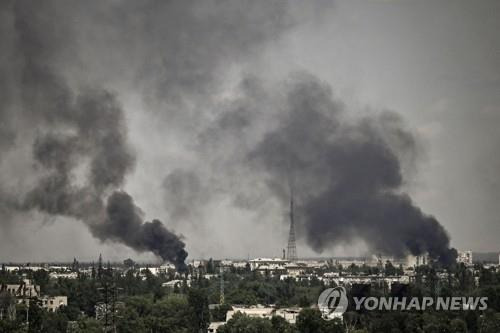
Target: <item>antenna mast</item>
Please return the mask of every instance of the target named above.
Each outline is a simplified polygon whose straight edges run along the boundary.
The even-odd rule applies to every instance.
[[[290,227],[288,243],[287,250],[287,259],[292,262],[297,261],[297,256],[296,241],[295,232],[294,211],[294,199],[293,188],[291,185],[290,194]]]

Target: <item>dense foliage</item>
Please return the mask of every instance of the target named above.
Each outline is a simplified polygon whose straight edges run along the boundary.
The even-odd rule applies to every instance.
[[[325,321],[313,306],[322,290],[330,286],[314,277],[300,281],[263,275],[247,268],[227,270],[224,274],[225,296],[226,304],[208,307],[220,301],[220,279],[215,273],[217,269],[212,261],[204,270],[192,273],[194,277],[189,284],[184,275],[175,277],[174,271],[155,276],[148,271],[138,271],[131,262],[122,271],[101,267],[90,275],[80,273],[76,279],[51,279],[45,270],[10,273],[4,270],[0,271],[0,284],[19,283],[25,276],[41,286],[44,295],[68,295],[68,305],[55,312],[49,312],[39,306],[34,298],[29,308],[21,304],[15,305],[15,317],[7,316],[7,309],[16,303],[14,298],[4,291],[0,292],[0,332],[99,332],[116,327],[116,332],[206,332],[211,321],[225,321],[227,311],[231,309],[230,304],[250,305],[261,304],[273,304],[277,307],[299,306],[303,308],[294,325],[275,315],[271,320],[251,317],[238,313],[218,330],[222,333],[261,333],[270,332],[295,333],[392,332],[426,333],[439,332],[500,333],[500,273],[494,268],[488,268],[478,265],[472,269],[459,264],[449,272],[430,267],[421,267],[417,269],[414,281],[403,289],[391,288],[384,284],[374,285],[367,289],[349,288],[349,297],[361,293],[375,296],[403,294],[409,296],[488,296],[488,311],[437,311],[430,309],[423,311],[355,311],[352,301],[342,320]],[[335,271],[343,271],[349,274],[373,274],[373,268],[352,266],[345,269],[336,266]],[[401,274],[400,268],[388,264],[380,270],[380,274]],[[178,278],[179,283],[170,288],[161,284]],[[108,311],[99,314],[99,305],[108,304]]]

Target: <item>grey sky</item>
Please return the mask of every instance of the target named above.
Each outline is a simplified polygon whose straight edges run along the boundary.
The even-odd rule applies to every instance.
[[[347,1],[318,1],[308,6],[299,2],[201,1],[189,6],[180,1],[167,4],[150,1],[141,6],[129,1],[90,2],[86,5],[53,0],[35,11],[45,52],[34,55],[66,80],[67,85],[75,90],[88,86],[98,86],[116,93],[118,101],[124,109],[129,142],[136,156],[136,164],[123,185],[141,208],[147,220],[159,218],[171,229],[184,235],[190,257],[219,257],[278,256],[287,243],[286,207],[265,188],[259,173],[249,169],[244,153],[260,141],[265,133],[279,124],[283,95],[292,73],[309,72],[331,88],[334,99],[343,103],[350,117],[374,115],[388,109],[402,116],[406,129],[415,134],[418,148],[409,161],[403,158],[404,188],[423,212],[435,216],[450,234],[452,247],[481,251],[497,251],[500,220],[497,207],[500,196],[500,131],[496,128],[500,123],[500,3],[496,1],[413,1],[383,0]],[[31,144],[36,131],[45,131],[45,125],[34,124],[22,113],[23,98],[19,91],[23,63],[16,57],[18,53],[12,3],[4,0],[0,8],[2,45],[0,75],[9,81],[1,83],[0,167],[2,222],[0,236],[0,261],[96,258],[101,251],[105,257],[120,260],[126,257],[153,259],[151,254],[138,254],[124,246],[94,239],[84,224],[70,218],[10,210],[10,193],[19,197],[30,188],[39,170],[32,159]],[[354,239],[325,250],[321,255],[363,254],[368,246],[361,240]],[[298,255],[315,255],[299,234]]]

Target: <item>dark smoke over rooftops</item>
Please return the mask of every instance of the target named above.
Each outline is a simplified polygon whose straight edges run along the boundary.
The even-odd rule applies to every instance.
[[[258,80],[244,83],[240,90],[241,97],[217,118],[200,137],[199,155],[204,158],[208,150],[211,155],[208,160],[211,170],[211,179],[202,184],[192,173],[171,173],[165,183],[181,185],[184,198],[195,198],[201,188],[212,187],[233,197],[235,205],[248,210],[259,210],[262,205],[258,198],[274,196],[279,199],[284,211],[288,205],[291,186],[296,196],[298,235],[316,252],[321,253],[340,244],[346,244],[361,238],[373,252],[401,257],[427,253],[433,258],[446,265],[452,263],[457,253],[450,247],[449,236],[435,218],[422,212],[403,191],[405,164],[413,165],[417,159],[419,147],[413,134],[407,130],[401,118],[393,112],[385,111],[368,116],[356,116],[340,101],[333,97],[330,87],[308,73],[293,73],[285,83],[269,89]],[[192,199],[177,204],[178,209],[185,207],[187,202],[197,202],[196,207],[201,203]],[[168,200],[169,205],[176,205],[175,200]]]
[[[16,113],[20,130],[35,130],[32,149],[35,166],[40,173],[30,190],[15,202],[9,204],[10,208],[16,210],[27,210],[36,209],[46,214],[73,217],[86,223],[93,235],[102,241],[112,241],[122,243],[139,252],[150,251],[164,260],[174,263],[179,270],[184,270],[187,254],[184,242],[174,233],[169,230],[158,220],[143,223],[142,215],[127,192],[119,190],[124,184],[126,176],[131,172],[135,164],[134,153],[127,140],[127,128],[122,107],[114,94],[96,85],[88,88],[72,89],[58,68],[57,59],[58,53],[74,46],[66,34],[64,20],[58,21],[49,14],[57,15],[61,9],[56,3],[45,3],[18,1],[2,7],[2,15],[7,16],[13,38],[6,49],[19,58],[10,67],[20,63],[18,68],[8,69],[8,65],[2,63],[2,70],[20,71],[11,73],[9,87],[13,92],[12,99],[19,98]],[[1,105],[2,112],[9,113],[9,105]],[[11,118],[2,115],[2,125],[9,122]],[[10,136],[9,132],[1,132],[1,136]]]
[[[401,257],[425,253],[447,265],[455,259],[455,251],[449,249],[449,237],[444,229],[434,217],[425,214],[413,204],[409,196],[399,191],[403,183],[402,168],[397,149],[402,147],[408,153],[415,154],[416,144],[411,134],[405,130],[398,116],[393,113],[385,112],[376,117],[366,117],[352,121],[345,120],[345,111],[341,103],[334,101],[329,87],[311,76],[303,75],[291,85],[284,107],[287,111],[282,116],[279,126],[265,135],[263,140],[250,154],[250,159],[267,172],[269,185],[285,204],[289,201],[289,186],[293,187],[302,217],[297,220],[308,244],[318,252],[356,238],[362,238],[372,250]]]
[[[173,151],[167,158],[141,162],[158,165],[159,174],[147,174],[152,184],[161,190],[169,225],[181,226],[188,220],[200,232],[210,236],[214,229],[201,227],[211,205],[222,211],[220,202],[229,202],[242,212],[268,213],[264,206],[270,201],[277,202],[286,210],[291,186],[296,194],[298,236],[317,253],[362,238],[373,251],[399,256],[427,253],[447,265],[454,256],[447,233],[435,218],[422,212],[403,191],[405,169],[414,167],[417,156],[417,138],[405,128],[403,120],[394,112],[380,112],[367,116],[356,116],[332,94],[330,87],[311,74],[297,73],[271,82],[257,69],[250,68],[264,45],[273,43],[298,23],[284,1],[143,1],[84,2],[60,1],[4,1],[0,5],[0,73],[9,80],[0,80],[0,162],[9,154],[22,156],[26,146],[32,147],[28,170],[19,170],[19,178],[26,178],[29,185],[25,192],[12,194],[0,187],[1,216],[35,210],[51,215],[72,217],[85,223],[98,240],[122,243],[139,252],[151,252],[183,269],[187,254],[183,240],[159,221],[144,222],[144,215],[125,188],[134,171],[141,170],[140,153],[130,141],[130,122],[149,118],[161,128],[161,144],[149,139],[157,129],[146,129],[140,138],[156,154]],[[140,95],[147,110],[132,109],[137,118],[126,116],[122,99],[131,91]],[[165,138],[174,139],[172,150]]]
[[[184,271],[186,267],[184,262],[188,254],[184,249],[184,243],[174,234],[165,228],[161,221],[155,220],[148,222],[143,222],[141,211],[134,203],[131,196],[124,192],[120,191],[115,191],[109,196],[106,207],[106,218],[103,222],[90,226],[95,236],[103,240],[111,239],[125,244],[139,251],[151,251],[158,256],[175,264],[178,270]]]

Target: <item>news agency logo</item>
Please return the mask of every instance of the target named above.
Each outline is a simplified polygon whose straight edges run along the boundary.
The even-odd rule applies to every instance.
[[[348,304],[347,294],[344,287],[336,287],[324,290],[320,295],[318,299],[318,307],[322,314],[323,318],[329,320],[341,317],[343,313],[347,310]]]
[[[356,311],[363,309],[369,311],[377,310],[396,311],[422,311],[431,308],[437,311],[462,311],[485,310],[488,308],[488,297],[461,297],[458,296],[454,297],[421,297],[423,298],[415,297],[353,297]]]
[[[437,311],[462,311],[485,310],[488,308],[488,297],[421,297],[358,297],[353,297],[356,312],[362,309],[369,311],[413,311],[422,311],[431,308]],[[344,287],[336,287],[324,290],[320,295],[318,299],[318,307],[324,319],[329,320],[341,317],[348,307],[348,300],[346,291]]]

